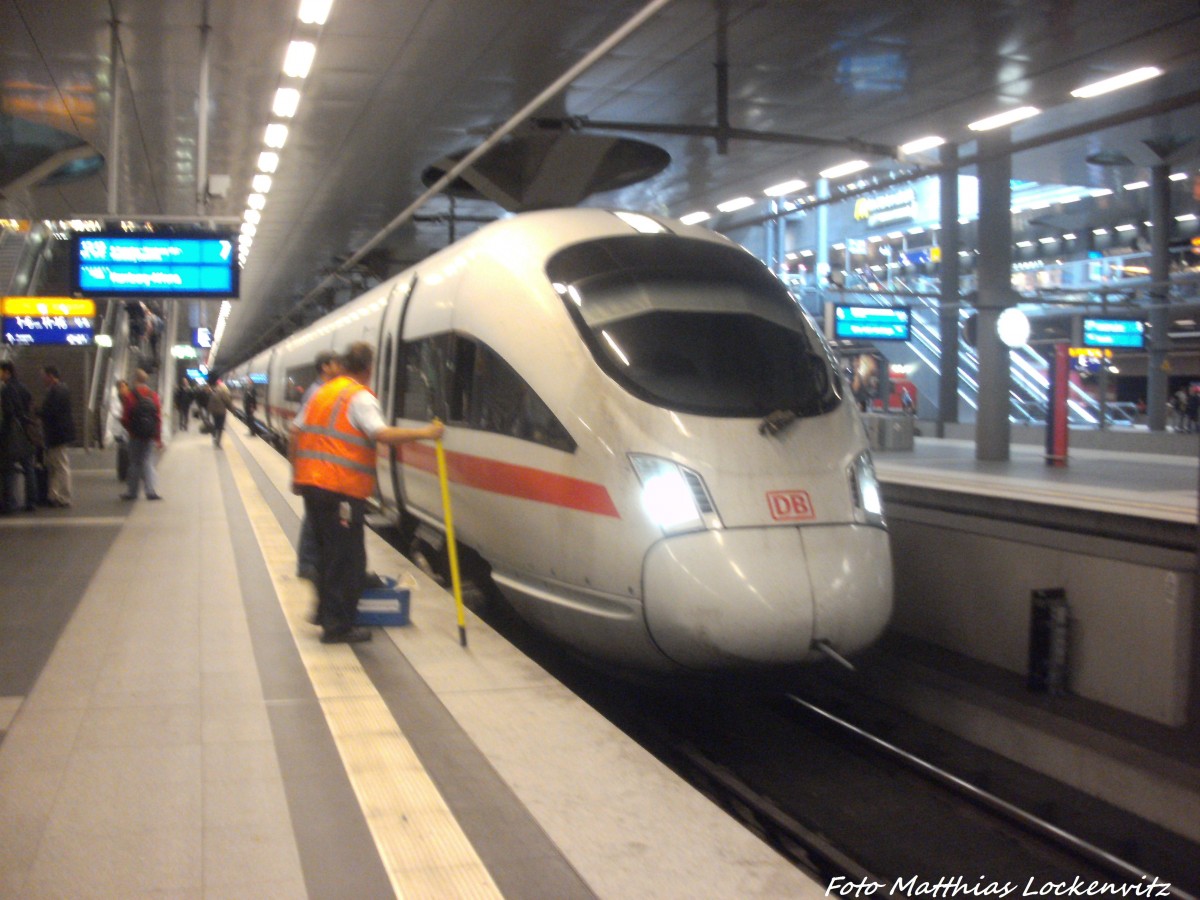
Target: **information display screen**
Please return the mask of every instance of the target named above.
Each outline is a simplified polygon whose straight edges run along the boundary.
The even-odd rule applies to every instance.
[[[1143,349],[1145,344],[1144,322],[1138,320],[1085,318],[1083,322],[1083,347],[1126,349]]]
[[[3,327],[4,342],[11,345],[26,346],[51,344],[58,345],[85,346],[93,343],[93,319],[85,316],[70,316],[52,315],[42,316],[25,315],[21,316],[4,316]]]
[[[911,310],[907,307],[885,307],[846,305],[836,305],[834,337],[838,339],[871,340],[887,340],[906,341],[910,339],[911,323]]]
[[[72,237],[72,287],[74,292],[86,296],[119,297],[170,297],[175,296],[232,298],[238,296],[238,265],[235,240],[227,235],[182,236],[77,234]]]

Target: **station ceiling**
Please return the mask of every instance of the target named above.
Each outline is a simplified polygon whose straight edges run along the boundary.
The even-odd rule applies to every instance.
[[[1014,158],[1014,178],[1046,183],[1106,187],[1141,176],[1157,153],[1182,168],[1196,169],[1200,119],[1200,4],[1187,0],[672,0],[541,105],[465,178],[459,198],[439,194],[386,237],[350,271],[336,271],[412,204],[453,160],[481,144],[635,16],[648,10],[649,0],[336,0],[324,25],[299,21],[294,0],[0,0],[0,216],[57,219],[113,211],[129,218],[198,215],[243,219],[269,122],[285,123],[289,130],[258,222],[218,364],[235,364],[267,335],[283,336],[282,319],[335,272],[338,286],[397,271],[506,210],[552,205],[601,205],[684,216],[792,179],[815,183],[819,171],[850,159],[865,159],[872,167],[854,177],[881,177],[937,162],[937,152],[905,156],[896,147],[935,134],[974,152],[969,122],[1027,105],[1043,113],[1011,128],[1014,141],[1029,148]],[[1165,70],[1153,81],[1090,100],[1072,100],[1071,89],[1148,64]],[[310,41],[316,48],[311,70],[303,79],[282,74],[291,41]],[[113,148],[111,22],[118,22],[115,196],[104,163]],[[208,130],[204,148],[198,145],[203,23],[208,22]],[[281,119],[271,108],[281,86],[301,91],[295,116]],[[228,191],[198,196],[197,172],[229,176]]]

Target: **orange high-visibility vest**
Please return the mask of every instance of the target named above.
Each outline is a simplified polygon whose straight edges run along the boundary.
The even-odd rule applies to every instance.
[[[376,457],[374,441],[351,424],[348,415],[349,405],[354,396],[367,388],[347,376],[340,376],[323,385],[310,399],[303,423],[296,438],[294,466],[294,482],[299,485],[307,485],[365,500],[374,492],[376,481]]]

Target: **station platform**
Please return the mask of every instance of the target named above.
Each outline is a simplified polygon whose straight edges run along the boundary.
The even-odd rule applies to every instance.
[[[307,617],[316,597],[310,583],[294,577],[301,504],[290,492],[287,462],[231,419],[222,450],[194,431],[176,435],[159,461],[161,501],[120,501],[112,451],[73,452],[74,506],[0,518],[4,563],[0,578],[0,897],[256,897],[800,898],[824,895],[824,887],[808,878],[468,613],[468,647],[461,647],[453,599],[377,536],[368,533],[369,564],[380,574],[415,578],[410,626],[375,630],[372,643],[324,646]]]
[[[947,490],[979,497],[997,497],[1090,510],[1097,513],[1136,516],[1159,521],[1195,525],[1197,521],[1200,435],[1190,434],[1153,435],[1158,446],[1170,446],[1174,453],[1071,448],[1065,466],[1048,466],[1043,446],[1012,442],[1008,461],[976,460],[974,440],[950,438],[916,437],[912,451],[873,451],[879,478],[886,484]],[[1130,435],[1129,447],[1137,446],[1138,435]],[[1141,435],[1149,445],[1151,435]]]
[[[916,437],[912,450],[872,451],[891,532],[896,590],[895,609],[888,635],[861,664],[856,686],[931,724],[1200,844],[1200,676],[1194,661],[1200,657],[1200,611],[1197,607],[1198,434],[1158,434],[1144,443],[1157,452],[1135,451],[1137,435],[1126,435],[1122,449],[1072,448],[1066,467],[1047,466],[1041,445],[1013,442],[1007,461],[977,461],[973,439]],[[1060,589],[1068,610],[1064,631],[1063,683],[1041,691],[1030,689],[1033,594],[1048,588]]]

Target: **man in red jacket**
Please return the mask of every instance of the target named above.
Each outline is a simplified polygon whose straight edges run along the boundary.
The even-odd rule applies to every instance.
[[[162,449],[161,434],[161,407],[158,395],[148,386],[148,375],[143,369],[137,369],[134,387],[124,398],[121,423],[129,437],[129,465],[126,492],[119,497],[124,500],[137,500],[140,484],[144,483],[147,500],[163,499],[157,490],[157,481],[153,449]]]

